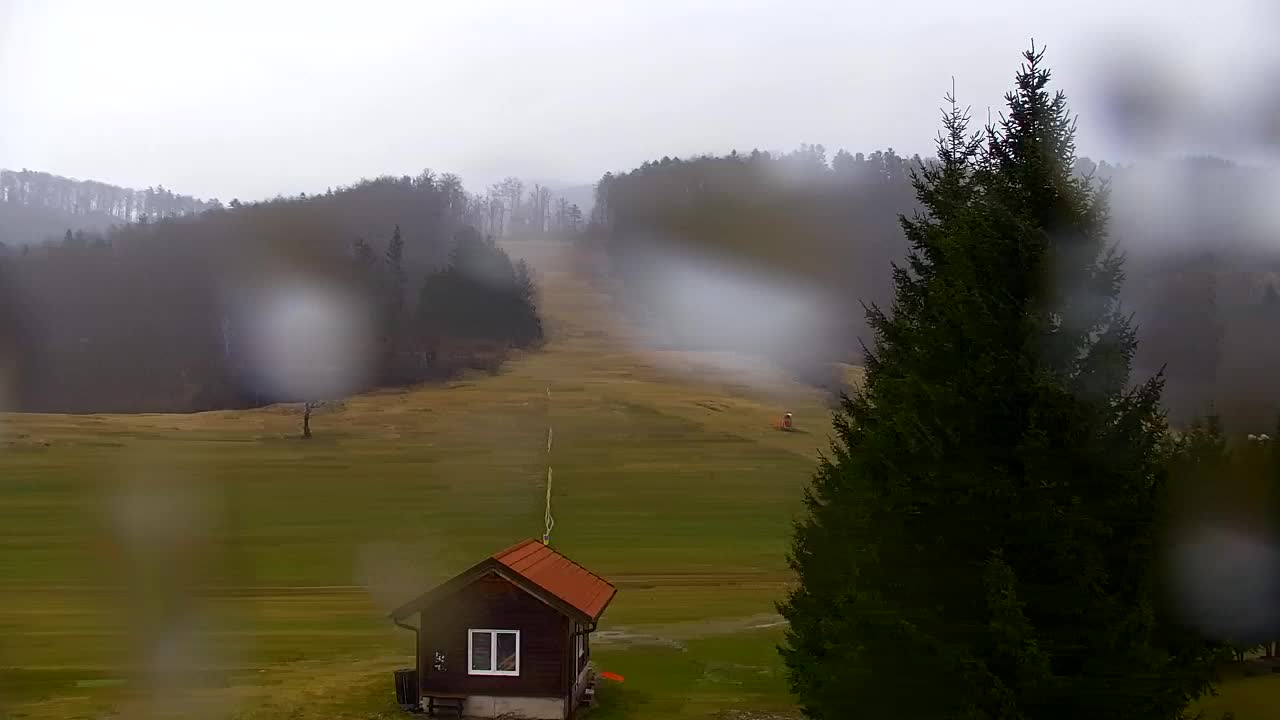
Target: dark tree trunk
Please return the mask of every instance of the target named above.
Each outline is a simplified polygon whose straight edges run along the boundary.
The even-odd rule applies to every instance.
[[[304,410],[302,432],[301,439],[310,439],[312,435],[310,427],[310,419],[313,406],[311,402],[304,403]]]

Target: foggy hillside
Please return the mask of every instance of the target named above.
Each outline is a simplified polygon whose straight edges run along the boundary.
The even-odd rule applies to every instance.
[[[0,286],[7,315],[0,322],[8,355],[0,365],[14,371],[17,409],[57,412],[171,412],[254,406],[269,402],[331,399],[381,385],[399,385],[446,377],[466,366],[494,369],[509,347],[528,346],[541,338],[531,274],[475,229],[490,217],[490,202],[466,193],[456,176],[423,175],[368,180],[321,195],[208,208],[197,214],[168,214],[156,221],[145,204],[137,221],[102,231],[80,232],[32,248],[0,250]],[[147,202],[168,196],[141,195]]]
[[[207,201],[176,193],[161,186],[137,190],[95,181],[82,181],[48,173],[28,170],[14,171],[0,169],[0,243],[12,247],[33,244],[60,237],[68,230],[105,230],[110,225],[198,213],[221,205],[217,200]]]
[[[76,231],[101,231],[111,226],[115,220],[103,213],[70,214],[59,208],[31,207],[14,203],[0,202],[0,244],[12,248],[35,244],[63,236],[67,230]]]
[[[744,153],[652,161],[628,172],[604,175],[598,186],[590,237],[609,255],[624,307],[637,319],[661,331],[673,347],[767,353],[815,382],[826,382],[826,367],[833,362],[861,364],[863,344],[872,345],[861,303],[888,307],[891,297],[891,264],[903,261],[907,246],[897,218],[917,211],[909,174],[923,161],[897,155],[892,149],[865,154],[840,151],[828,158],[823,146],[806,146],[790,154]],[[1167,382],[1165,400],[1175,420],[1184,421],[1213,407],[1243,424],[1269,424],[1270,409],[1280,402],[1280,383],[1265,369],[1280,366],[1280,292],[1280,255],[1268,223],[1271,174],[1215,158],[1190,158],[1175,162],[1122,167],[1081,157],[1075,171],[1111,183],[1112,239],[1128,257],[1122,298],[1138,323],[1140,341],[1135,369],[1141,377],[1164,371]]]
[[[661,159],[590,185],[562,187],[510,177],[480,195],[468,193],[453,175],[378,180],[311,198],[304,196],[229,208],[157,188],[139,191],[29,171],[0,173],[0,237],[26,301],[39,303],[32,356],[49,353],[42,387],[23,406],[65,410],[193,409],[254,404],[268,400],[222,370],[193,382],[191,365],[140,374],[145,380],[115,383],[137,399],[99,403],[97,379],[68,380],[79,356],[103,367],[111,321],[90,308],[119,292],[107,275],[127,272],[119,259],[143,246],[174,257],[173,262],[226,268],[246,262],[235,251],[288,238],[306,237],[305,252],[330,257],[352,252],[352,242],[384,243],[402,226],[406,272],[413,278],[446,264],[454,233],[467,225],[491,237],[578,231],[591,219],[586,237],[609,256],[623,306],[637,322],[659,330],[665,347],[764,353],[814,383],[829,385],[831,363],[861,364],[862,346],[870,341],[860,303],[888,303],[891,265],[906,252],[897,215],[916,212],[910,174],[923,160],[889,151],[828,154],[823,146],[803,146],[797,151]],[[1266,235],[1267,174],[1216,158],[1190,158],[1176,163],[1118,166],[1081,157],[1075,171],[1112,183],[1112,235],[1129,257],[1124,298],[1140,325],[1137,371],[1145,376],[1164,370],[1168,383],[1165,402],[1179,420],[1215,406],[1249,422],[1261,422],[1280,390],[1261,369],[1280,360],[1280,343],[1270,341],[1280,258]],[[171,330],[159,321],[150,342],[173,343],[200,324],[179,313]],[[212,309],[215,289],[202,278],[178,285]],[[223,333],[210,330],[187,351],[201,355]],[[67,282],[80,288],[82,310],[62,295]],[[27,259],[20,247],[56,240]],[[138,385],[170,385],[168,390],[137,392]],[[232,217],[253,218],[246,232]],[[75,389],[80,381],[96,384],[97,390]],[[86,355],[67,356],[73,345]],[[412,282],[404,297],[416,299]]]

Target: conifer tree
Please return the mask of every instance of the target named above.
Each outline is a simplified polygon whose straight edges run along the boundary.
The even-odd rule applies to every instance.
[[[1007,115],[976,135],[952,96],[938,143],[938,162],[918,169],[913,182],[924,213],[900,220],[911,247],[905,266],[893,268],[894,305],[867,310],[876,345],[866,353],[866,382],[833,419],[837,437],[806,492],[806,514],[796,524],[790,561],[800,581],[779,608],[790,624],[782,651],[792,689],[812,718],[1173,719],[1207,686],[1208,657],[1172,645],[1157,619],[1155,556],[1167,452],[1158,378],[1129,382],[1136,335],[1117,299],[1123,263],[1106,238],[1106,189],[1073,175],[1074,125],[1063,94],[1048,92],[1049,74],[1033,44],[1007,98]]]
[[[406,276],[403,264],[404,243],[399,225],[396,225],[385,253],[385,272],[382,291],[381,341],[384,368],[388,367],[399,348],[405,325],[405,296]]]
[[[404,244],[399,225],[396,225],[386,251],[387,279],[387,311],[390,323],[397,324],[400,320],[403,310],[406,279],[403,263]]]

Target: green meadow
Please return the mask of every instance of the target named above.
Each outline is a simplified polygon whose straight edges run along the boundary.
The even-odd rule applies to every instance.
[[[481,374],[444,385],[357,396],[316,413],[312,441],[298,441],[299,407],[183,415],[78,416],[10,415],[0,420],[0,547],[0,709],[15,718],[98,717],[115,712],[250,717],[365,717],[397,715],[390,671],[413,663],[412,637],[384,617],[391,607],[500,548],[542,533],[548,459],[553,470],[553,545],[621,588],[602,623],[595,661],[627,679],[601,689],[599,717],[701,717],[736,708],[791,708],[774,647],[782,635],[773,607],[788,583],[785,560],[790,525],[818,451],[827,445],[828,413],[819,392],[780,377],[762,384],[714,374],[715,356],[638,351],[601,290],[573,272],[557,245],[523,247],[540,272],[550,340],[542,350],[515,357],[496,375]],[[782,434],[772,424],[785,409],[795,412],[802,431]],[[546,454],[547,425],[553,429],[553,450]]]
[[[789,717],[796,715],[775,650],[784,630],[773,608],[789,582],[785,559],[791,524],[818,452],[828,446],[829,412],[821,393],[762,367],[749,381],[710,370],[725,358],[705,354],[643,351],[600,287],[576,272],[565,247],[546,243],[511,247],[538,268],[549,338],[546,348],[515,357],[495,375],[475,375],[444,385],[362,395],[317,412],[312,441],[298,441],[299,407],[185,415],[78,416],[8,415],[0,420],[0,714],[15,718],[183,717],[236,718],[397,718],[391,671],[413,665],[412,636],[385,619],[388,609],[500,548],[542,533],[548,460],[553,470],[554,547],[617,584],[620,593],[603,618],[593,659],[626,681],[603,684],[593,717],[624,719]],[[1238,720],[1268,718],[1280,688],[1270,677],[1236,681],[1205,705],[1217,715],[1232,708]],[[779,433],[772,424],[786,409],[795,413],[799,432]],[[546,453],[547,426],[553,429],[553,450]]]

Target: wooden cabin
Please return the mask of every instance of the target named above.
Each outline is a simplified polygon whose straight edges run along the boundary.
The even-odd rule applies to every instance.
[[[422,708],[430,712],[440,708],[459,709],[465,716],[491,718],[509,714],[531,718],[566,720],[573,717],[589,683],[590,635],[617,591],[614,586],[536,539],[530,539],[501,551],[393,611],[391,617],[398,626],[417,631],[416,671]],[[403,622],[417,616],[416,625]]]

